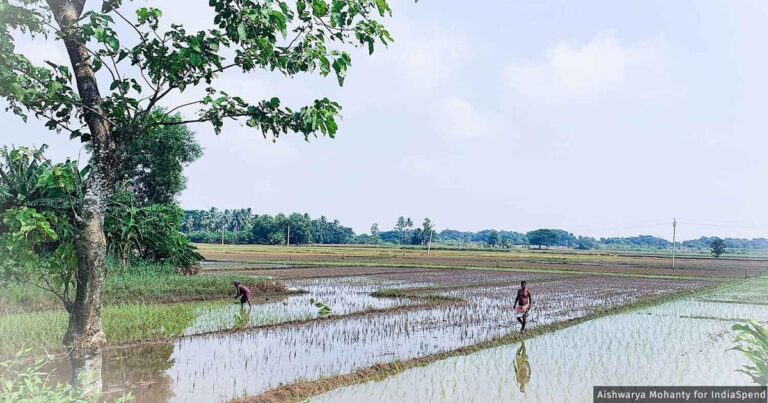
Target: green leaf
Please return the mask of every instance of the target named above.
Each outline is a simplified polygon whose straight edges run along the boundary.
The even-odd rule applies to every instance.
[[[114,51],[118,50],[120,45],[119,40],[114,36],[108,36],[105,41],[107,45],[108,46]]]
[[[323,0],[313,0],[313,11],[315,16],[320,17],[325,17],[328,13],[328,8],[326,2]]]
[[[238,26],[238,35],[240,40],[243,41],[248,38],[247,37],[246,27],[244,23],[240,23]]]
[[[202,57],[197,53],[190,53],[189,58],[190,63],[195,67],[199,67],[202,63]]]

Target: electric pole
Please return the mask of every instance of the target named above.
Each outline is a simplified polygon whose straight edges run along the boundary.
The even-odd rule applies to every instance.
[[[287,230],[287,236],[286,243],[286,247],[289,247],[290,243],[290,225],[288,225]]]
[[[672,267],[674,270],[675,266],[675,258],[676,238],[676,227],[677,223],[675,218],[673,218],[672,227],[673,225],[673,229],[672,250]]]

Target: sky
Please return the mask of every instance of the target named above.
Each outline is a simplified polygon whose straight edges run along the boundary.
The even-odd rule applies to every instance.
[[[252,207],[257,213],[300,212],[337,219],[359,232],[367,232],[374,221],[383,230],[391,228],[400,214],[419,222],[427,216],[441,229],[478,230],[491,228],[526,232],[538,228],[558,228],[594,237],[648,234],[671,239],[673,217],[678,219],[677,240],[709,235],[736,237],[768,237],[768,168],[765,106],[768,94],[768,54],[761,46],[768,35],[768,3],[757,1],[603,1],[489,0],[483,2],[394,0],[392,18],[386,22],[396,42],[369,55],[356,49],[346,83],[341,89],[333,79],[307,75],[288,78],[272,72],[222,75],[219,86],[254,101],[279,95],[285,105],[300,106],[326,96],[344,105],[336,139],[283,136],[274,144],[250,128],[230,122],[218,137],[208,124],[191,125],[206,154],[186,170],[189,185],[178,201],[187,209]],[[50,145],[51,158],[77,157],[86,153],[65,135],[50,133],[32,117],[27,125],[8,113],[0,113],[5,145]],[[134,1],[163,8],[165,20],[186,24],[188,29],[211,28],[213,16],[205,1]],[[34,60],[67,60],[59,43],[20,41],[19,46]]]

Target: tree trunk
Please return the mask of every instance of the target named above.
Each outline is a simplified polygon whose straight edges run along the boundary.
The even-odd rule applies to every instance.
[[[103,197],[96,191],[89,190],[85,202],[79,212],[81,221],[77,227],[76,241],[78,265],[76,276],[76,294],[74,302],[69,314],[69,325],[63,343],[79,354],[97,351],[104,345],[106,341],[102,326],[100,313],[101,303],[101,294],[105,276],[106,258],[106,241],[103,230]]]
[[[78,91],[82,104],[80,108],[91,135],[92,154],[90,159],[91,171],[86,183],[86,193],[83,204],[78,210],[78,220],[76,228],[76,239],[78,266],[76,276],[76,296],[70,311],[69,325],[64,340],[65,345],[71,348],[73,353],[79,356],[91,355],[102,347],[106,341],[102,327],[100,312],[101,304],[101,293],[106,271],[106,241],[103,229],[103,222],[107,204],[114,189],[115,177],[114,170],[118,161],[117,147],[112,134],[108,119],[102,108],[102,101],[88,51],[84,46],[76,40],[79,28],[77,24],[83,10],[85,0],[46,0],[62,32],[62,36],[73,70]]]

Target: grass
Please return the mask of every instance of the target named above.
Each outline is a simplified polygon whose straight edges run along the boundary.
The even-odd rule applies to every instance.
[[[183,301],[221,298],[234,295],[233,281],[239,281],[255,290],[269,290],[274,283],[269,282],[263,277],[257,277],[237,275],[225,276],[212,276],[200,275],[192,276],[170,275],[149,275],[141,274],[122,274],[108,278],[105,285],[104,300],[105,304],[121,304],[145,302],[167,302],[177,300]],[[273,287],[272,292],[279,292],[284,291],[281,286]]]
[[[184,304],[154,304],[114,306],[102,308],[104,330],[109,344],[113,345],[143,341],[152,341],[172,339],[181,336],[186,328],[192,325],[200,309],[223,306],[225,302],[201,302]],[[68,320],[67,313],[60,311],[41,312],[0,315],[0,339],[4,341],[0,345],[0,355],[11,355],[23,348],[28,348],[38,352],[44,350],[60,350],[62,346],[62,337],[66,331]]]
[[[729,282],[705,297],[704,300],[715,302],[742,303],[755,304],[768,304],[768,293],[765,291],[768,290],[768,276],[763,276],[742,281]]]
[[[385,289],[373,292],[370,295],[374,297],[383,298],[403,298],[418,299],[428,301],[462,302],[464,301],[462,298],[428,293],[431,291],[437,291],[433,288],[428,288],[395,289]]]
[[[123,266],[111,267],[103,288],[103,303],[108,306],[113,305],[159,303],[196,301],[228,298],[234,296],[233,282],[238,281],[248,286],[257,294],[285,294],[285,289],[281,284],[270,281],[264,277],[237,275],[210,276],[206,275],[185,276],[177,274],[172,268],[160,265],[138,265],[127,267]],[[29,285],[14,285],[0,287],[0,313],[8,313],[31,312],[49,310],[63,310],[63,304],[54,296],[48,292]]]

